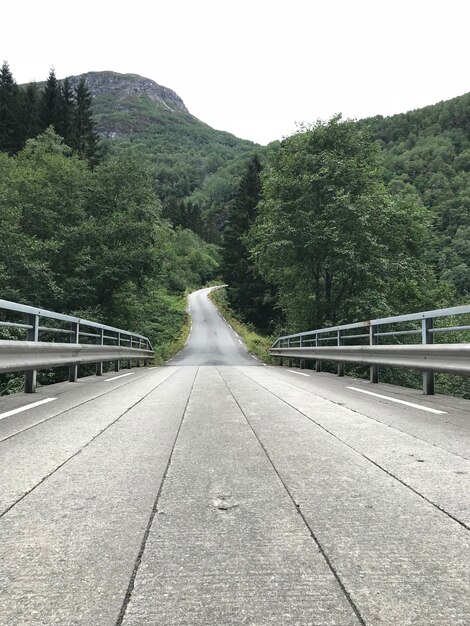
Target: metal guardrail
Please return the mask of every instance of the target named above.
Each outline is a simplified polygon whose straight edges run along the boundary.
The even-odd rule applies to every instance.
[[[0,328],[12,329],[26,334],[24,339],[0,340],[0,373],[25,371],[25,392],[32,393],[36,390],[37,370],[69,365],[69,382],[76,382],[78,377],[78,365],[96,363],[96,375],[103,375],[103,362],[114,362],[114,370],[119,372],[121,360],[127,361],[129,369],[134,359],[139,366],[142,359],[145,364],[154,357],[153,348],[148,338],[142,335],[91,321],[0,299],[0,312],[4,318],[8,315],[21,319],[21,321],[9,321],[0,318]],[[52,336],[66,335],[69,339],[67,343],[44,340]],[[47,321],[45,326],[40,324],[41,320],[53,320],[52,324]]]
[[[434,394],[434,372],[439,371],[466,375],[470,375],[470,343],[434,343],[434,337],[445,333],[470,331],[470,325],[437,326],[436,320],[443,320],[470,313],[470,305],[456,307],[364,321],[351,324],[320,329],[279,337],[274,343],[271,349],[271,355],[276,357],[301,360],[301,367],[305,359],[316,360],[316,371],[321,371],[321,362],[326,361],[338,362],[338,375],[343,376],[345,363],[370,365],[370,379],[372,383],[379,383],[379,366],[396,367],[423,370],[423,393],[429,395]],[[395,339],[403,336],[420,338],[420,344],[379,345],[380,338]],[[333,346],[323,345],[333,342]]]

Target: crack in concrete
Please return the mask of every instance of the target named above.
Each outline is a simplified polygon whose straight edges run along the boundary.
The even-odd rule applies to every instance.
[[[198,367],[195,374],[181,418],[164,473],[152,508],[147,526],[142,540],[140,549],[135,561],[133,571],[129,583],[115,626],[121,626],[125,617],[126,612],[134,590],[135,580],[140,566],[147,542],[153,523],[156,514],[158,509],[158,505],[165,481],[169,471],[177,441],[183,424],[194,387],[200,368]]]
[[[163,384],[176,374],[180,370],[177,370],[172,373],[168,377],[161,381],[149,392],[142,397],[98,433],[77,451],[60,464],[52,471],[45,476],[35,485],[2,512],[0,514],[0,519],[4,516],[25,498],[38,488],[42,484],[90,445],[94,441],[115,424],[130,411]]]
[[[470,526],[456,517],[445,509],[419,492],[410,485],[401,479],[359,450],[345,441],[309,416],[257,381],[256,381],[240,370],[236,370],[241,374],[263,389],[277,398],[301,415],[317,426],[353,451],[358,454],[408,489],[454,521],[467,530],[470,530]]]
[[[298,504],[289,489],[287,485],[281,476],[267,450],[238,401],[221,372],[217,369],[218,372],[227,389],[240,411],[254,435],[289,497],[293,504],[295,510],[301,518],[310,535],[324,559],[354,613],[362,626],[366,626],[366,623],[355,603],[327,554],[306,518],[300,508],[300,504]]]
[[[95,400],[124,387],[143,378],[147,372],[143,372],[141,376],[136,377],[102,393],[61,411],[51,416],[37,422],[0,440],[0,444],[34,428],[39,425],[45,423],[66,413],[69,411],[84,405]]]

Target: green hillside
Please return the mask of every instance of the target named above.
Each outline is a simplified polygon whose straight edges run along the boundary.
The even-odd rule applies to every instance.
[[[223,270],[230,303],[243,319],[263,330],[282,314],[286,322],[286,331],[359,319],[468,302],[470,291],[470,93],[425,108],[384,118],[380,116],[357,121],[343,120],[338,116],[327,122],[319,122],[284,140],[265,157],[260,179],[248,194],[242,187],[232,206],[226,231]],[[259,282],[254,294],[246,287],[245,275],[259,275],[274,285],[274,291]],[[272,301],[272,293],[277,293],[269,319],[260,315],[259,301]],[[251,203],[259,186],[256,212],[251,214]],[[363,196],[357,191],[367,171]],[[239,241],[233,241],[234,231],[239,232]],[[243,265],[249,258],[248,271]]]
[[[224,224],[224,210],[231,199],[249,161],[259,147],[251,141],[242,140],[227,132],[216,130],[191,115],[180,98],[172,91],[138,75],[109,72],[92,72],[84,75],[93,97],[93,111],[97,131],[103,139],[105,150],[115,153],[130,151],[146,159],[152,164],[155,180],[155,191],[163,203],[171,207],[175,200],[189,199],[199,207],[210,227],[214,214],[223,216],[215,223]],[[71,84],[78,82],[78,77],[71,77]]]
[[[470,294],[470,93],[414,111],[385,118],[378,116],[359,123],[369,127],[373,138],[381,143],[384,160],[384,179],[388,189],[393,196],[414,196],[431,214],[433,237],[427,252],[428,261],[435,268],[439,279],[451,282],[462,297]]]

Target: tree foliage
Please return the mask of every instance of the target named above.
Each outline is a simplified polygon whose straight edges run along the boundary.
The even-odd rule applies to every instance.
[[[54,68],[51,71],[41,91],[36,84],[32,83],[22,88],[18,87],[5,61],[0,71],[0,150],[14,155],[25,146],[27,140],[33,138],[50,127],[63,138],[65,144],[70,147],[83,159],[94,165],[98,162],[98,138],[92,113],[92,99],[85,81],[82,77],[74,91],[67,77],[62,83],[56,79]]]
[[[42,128],[54,127],[58,132],[60,131],[62,110],[62,97],[60,84],[55,75],[55,70],[52,68],[47,79],[43,90],[41,94],[40,113],[41,124]]]
[[[24,149],[14,158],[0,153],[0,214],[2,218],[0,233],[0,292],[3,298],[67,313],[123,325],[136,330],[147,329],[152,334],[165,327],[165,303],[171,303],[171,311],[187,288],[199,286],[211,277],[218,263],[218,253],[215,247],[204,243],[197,235],[188,230],[174,228],[160,217],[161,204],[153,189],[153,180],[147,165],[130,154],[108,159],[91,170],[83,159],[73,152],[50,127],[46,132],[28,141]],[[152,313],[151,302],[156,297],[159,303]],[[154,333],[151,337],[158,343],[162,338]],[[163,317],[157,322],[155,318],[158,312]],[[172,312],[167,321],[176,319]]]
[[[5,61],[2,66],[0,72],[0,150],[13,154],[19,149],[21,141],[20,135],[21,131],[21,123],[19,117],[19,89],[14,79],[7,62]]]
[[[372,138],[379,140],[384,160],[384,180],[391,194],[398,194],[409,191],[415,194],[418,202],[428,209],[431,219],[432,238],[426,252],[428,262],[442,281],[450,282],[455,288],[459,297],[465,299],[470,292],[470,249],[468,243],[470,232],[470,94],[414,111],[385,118],[380,116],[359,122],[370,129]]]
[[[224,240],[222,269],[224,280],[228,285],[226,292],[229,303],[243,321],[249,322],[261,331],[272,332],[277,318],[277,313],[274,307],[275,301],[275,291],[272,285],[266,283],[255,268],[248,251],[246,237],[256,217],[257,206],[260,200],[261,192],[261,183],[260,179],[261,165],[259,159],[256,155],[249,164],[246,174],[242,179],[229,212],[228,218],[224,231]]]
[[[432,299],[433,278],[421,259],[421,251],[428,235],[428,217],[411,195],[392,200],[382,184],[377,149],[366,134],[353,122],[334,117],[328,122],[320,122],[283,141],[268,163],[263,176],[263,198],[259,207],[259,214],[250,235],[252,255],[261,274],[279,287],[279,296],[290,330],[341,323],[395,311],[406,304],[406,308],[419,306]],[[424,288],[426,277],[431,283]]]

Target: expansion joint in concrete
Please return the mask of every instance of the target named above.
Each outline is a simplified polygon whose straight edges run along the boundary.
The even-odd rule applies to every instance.
[[[324,559],[327,565],[356,616],[362,626],[366,626],[366,623],[360,613],[350,594],[346,588],[333,564],[329,558],[320,542],[296,501],[290,490],[278,471],[269,453],[255,430],[246,414],[221,373],[217,370],[227,389],[240,411],[267,458],[278,478],[285,490],[293,505],[295,510],[302,520],[310,535]]]
[[[132,596],[134,590],[135,580],[140,566],[147,542],[153,523],[155,517],[158,510],[158,506],[163,487],[171,465],[175,448],[187,411],[196,380],[199,372],[198,367],[194,377],[176,434],[160,485],[155,498],[147,525],[144,533],[139,551],[135,561],[133,570],[125,596],[115,626],[121,626],[125,617],[126,611]]]

